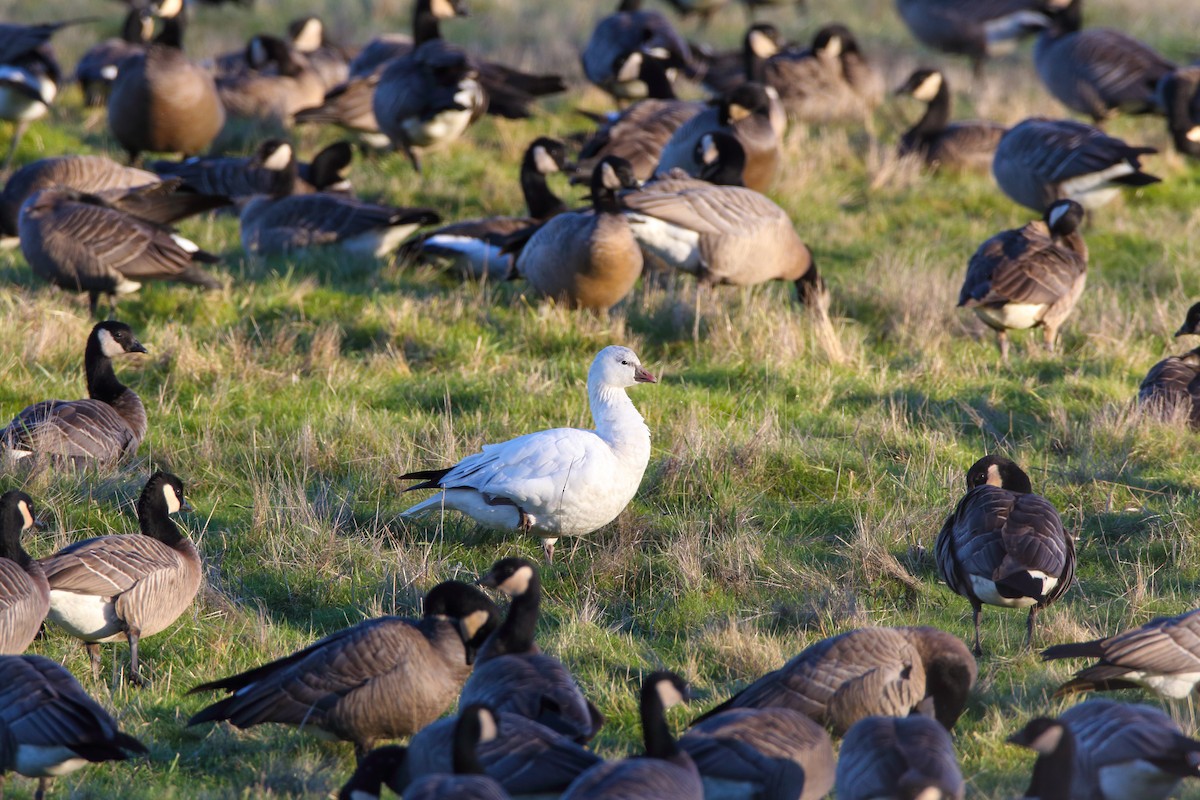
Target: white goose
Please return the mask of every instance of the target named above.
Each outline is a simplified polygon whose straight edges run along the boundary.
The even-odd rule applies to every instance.
[[[423,480],[409,489],[441,489],[437,494],[405,510],[402,517],[418,517],[440,509],[454,509],[492,529],[529,531],[541,536],[547,561],[552,561],[555,541],[562,535],[585,535],[613,521],[633,498],[649,461],[650,437],[648,428],[624,389],[639,383],[657,383],[656,378],[642,367],[639,358],[630,348],[609,345],[596,356],[589,370],[587,385],[595,429],[558,428],[524,435],[506,442],[489,445],[450,468],[412,472],[401,477]]]

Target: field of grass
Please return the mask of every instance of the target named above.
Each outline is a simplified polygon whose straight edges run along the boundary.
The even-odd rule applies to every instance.
[[[1170,150],[1161,119],[1117,120],[1110,132],[1163,150],[1147,166],[1165,180],[1099,211],[1084,232],[1091,251],[1089,284],[1054,356],[1041,351],[1038,334],[1015,335],[1011,365],[1000,366],[991,332],[954,305],[967,258],[986,237],[1032,218],[996,190],[989,176],[929,176],[893,157],[897,135],[922,109],[907,100],[889,102],[877,113],[875,140],[858,129],[791,130],[774,198],[789,211],[831,285],[837,348],[822,340],[785,285],[715,291],[703,307],[699,340],[692,340],[693,286],[688,280],[645,283],[607,317],[568,312],[524,293],[522,284],[463,285],[431,269],[322,257],[248,261],[231,216],[187,222],[183,233],[224,258],[222,292],[155,284],[120,302],[119,314],[151,351],[117,366],[145,402],[151,429],[138,458],[116,471],[5,475],[0,486],[24,485],[51,525],[30,546],[37,556],[87,536],[135,530],[132,502],[154,467],[178,472],[197,511],[183,522],[207,559],[207,583],[192,613],[142,645],[146,690],[110,678],[128,648],[106,648],[104,685],[91,684],[83,648],[52,628],[30,650],[63,661],[152,753],[150,759],[88,769],[59,782],[59,796],[147,798],[323,797],[352,771],[351,749],[282,727],[184,729],[183,722],[207,700],[183,695],[190,686],[284,655],[319,636],[378,613],[415,613],[419,594],[441,580],[475,576],[504,554],[540,558],[539,541],[485,532],[457,518],[414,526],[400,520],[404,471],[450,463],[484,444],[548,426],[591,426],[583,383],[592,355],[610,342],[631,345],[662,382],[630,392],[654,435],[652,460],[636,500],[616,522],[584,541],[560,541],[558,562],[546,570],[541,646],[564,659],[609,720],[595,743],[606,756],[627,753],[639,742],[636,690],[641,675],[664,666],[691,680],[700,699],[671,718],[677,725],[820,638],[860,625],[933,624],[971,640],[970,606],[939,582],[931,551],[940,524],[964,490],[964,470],[987,451],[1020,461],[1078,539],[1078,585],[1041,617],[1037,645],[1100,635],[1195,606],[1200,583],[1200,464],[1196,437],[1180,424],[1144,418],[1130,405],[1143,374],[1162,356],[1191,346],[1169,338],[1200,291],[1195,232],[1200,221],[1200,171]],[[428,157],[423,180],[398,155],[358,162],[352,176],[363,196],[438,208],[446,218],[520,210],[517,159],[530,138],[583,128],[573,107],[606,108],[600,93],[580,87],[525,123],[485,120],[452,150]],[[954,736],[971,796],[999,799],[1024,790],[1033,757],[1003,742],[1028,717],[1066,707],[1049,697],[1074,664],[1045,665],[1023,649],[1024,614],[987,608],[979,684]],[[82,346],[91,324],[84,301],[36,281],[17,250],[0,253],[0,416],[45,398],[82,396]],[[835,17],[847,22],[896,87],[918,63],[947,66],[959,115],[1014,122],[1030,114],[1063,114],[1036,82],[1027,53],[993,64],[974,92],[965,64],[916,49],[887,0],[810,0],[808,16],[772,15],[787,35],[803,39]],[[479,0],[470,20],[444,26],[449,39],[486,48],[502,60],[579,75],[576,52],[609,3]],[[189,52],[209,56],[307,10],[323,11],[346,41],[407,27],[407,1],[260,0],[256,11],[198,8]],[[1142,36],[1179,61],[1192,59],[1200,8],[1192,0],[1089,0],[1088,19]],[[82,108],[76,88],[23,141],[17,163],[64,152],[116,152],[101,116]],[[60,50],[65,64],[120,20],[113,3],[0,0],[2,18],[29,21],[96,13],[104,22],[63,32]],[[744,20],[730,8],[708,36],[733,45]],[[307,129],[297,138],[305,155],[337,134]],[[1191,709],[1173,709],[1189,734],[1197,729]],[[11,779],[10,796],[25,796],[32,782]]]

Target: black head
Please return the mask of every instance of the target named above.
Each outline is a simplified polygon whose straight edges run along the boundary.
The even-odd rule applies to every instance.
[[[294,48],[301,52],[309,53],[314,51],[326,44],[324,25],[322,20],[317,15],[308,15],[292,21],[287,28],[288,37]]]
[[[986,484],[1000,487],[1018,493],[1032,493],[1032,488],[1028,476],[1014,461],[995,455],[988,455],[976,462],[967,472],[967,485],[969,490]]]
[[[567,151],[565,145],[562,141],[548,137],[539,137],[527,148],[523,161],[524,165],[543,175],[553,174],[563,170],[567,163]]]
[[[769,115],[770,99],[764,85],[754,82],[746,82],[725,94],[719,101],[720,115],[722,123],[732,125],[753,115]]]
[[[1046,210],[1044,218],[1053,236],[1058,237],[1068,236],[1076,231],[1084,219],[1085,211],[1082,205],[1072,200],[1065,199],[1057,201]]]
[[[613,205],[617,192],[626,189],[636,189],[641,185],[634,172],[632,165],[627,160],[614,156],[606,156],[594,168],[591,181],[591,194],[594,205],[605,207]]]
[[[255,161],[266,169],[277,171],[282,171],[294,168],[295,162],[294,149],[290,143],[281,139],[271,139],[264,140],[256,149],[254,155]]]
[[[747,30],[744,40],[744,50],[760,59],[767,59],[779,53],[786,44],[779,30],[773,25],[769,23],[757,23]]]
[[[697,145],[693,157],[699,168],[698,175],[702,180],[719,185],[740,186],[744,185],[743,176],[746,163],[745,150],[735,137],[720,131],[703,134]]]
[[[95,347],[99,354],[109,358],[128,353],[147,353],[146,349],[138,340],[130,326],[124,323],[112,320],[107,320],[96,325],[89,336],[88,351]]]
[[[145,485],[138,501],[139,517],[143,516],[143,509],[153,508],[169,515],[183,511],[193,511],[192,507],[187,502],[184,495],[184,489],[181,479],[174,475],[163,471],[158,471],[151,476]]]
[[[418,0],[417,7],[417,13],[427,13],[438,19],[449,19],[469,16],[469,10],[465,0]]]
[[[25,492],[14,489],[6,492],[0,496],[0,528],[6,535],[19,533],[39,525],[34,510],[33,501]]]
[[[408,749],[402,746],[390,745],[373,749],[359,762],[355,772],[339,792],[337,800],[356,800],[361,796],[379,797],[384,783],[399,793],[403,789],[395,789],[393,784],[397,782],[398,775],[404,768]]]
[[[945,85],[944,75],[938,70],[934,68],[919,68],[913,72],[905,82],[895,90],[895,95],[908,95],[927,103],[932,101],[943,89]]]
[[[479,585],[500,590],[512,597],[517,597],[523,595],[529,591],[531,587],[536,586],[539,578],[537,567],[531,562],[523,558],[511,557],[497,561],[490,570],[478,580]]]
[[[686,702],[690,699],[690,688],[687,682],[679,675],[670,671],[657,671],[652,673],[643,680],[642,689],[642,702],[645,703],[649,697],[655,697],[664,709]]]
[[[1188,311],[1184,322],[1175,334],[1176,337],[1191,334],[1200,335],[1200,302],[1192,305]]]
[[[1066,726],[1058,720],[1046,717],[1038,717],[1031,720],[1021,729],[1007,738],[1008,743],[1024,747],[1043,755],[1049,755],[1057,751],[1066,734]]]
[[[457,624],[462,638],[471,653],[468,662],[473,659],[473,653],[498,626],[499,614],[496,605],[479,589],[459,581],[446,581],[435,586],[424,598],[424,618],[439,617],[445,618]]]
[[[859,53],[859,47],[856,39],[847,27],[841,24],[831,24],[820,29],[813,38],[812,49],[814,53],[827,57],[841,57],[847,53]]]

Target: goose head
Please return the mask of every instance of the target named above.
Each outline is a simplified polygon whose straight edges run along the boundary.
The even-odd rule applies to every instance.
[[[13,489],[6,492],[0,496],[0,529],[5,535],[14,534],[39,526],[39,522],[35,516],[32,498],[22,491]]]
[[[1014,462],[1001,456],[988,455],[978,461],[968,470],[967,477],[968,490],[985,485],[992,485],[1018,493],[1027,494],[1033,492],[1028,475]]]
[[[860,50],[856,39],[846,26],[839,24],[832,24],[822,28],[815,34],[812,45],[812,51],[821,59],[840,59],[847,53],[859,54]]]
[[[479,589],[459,581],[446,581],[435,586],[426,596],[424,602],[424,618],[443,618],[457,625],[461,637],[468,651],[467,664],[473,663],[474,652],[498,626],[499,614],[496,605]]]
[[[287,31],[293,48],[299,52],[306,53],[313,53],[325,44],[324,26],[322,21],[318,16],[310,15],[292,21],[288,26]]]
[[[538,575],[536,567],[527,559],[512,557],[497,561],[488,573],[481,577],[478,582],[481,586],[497,589],[513,598],[525,595],[536,582]]]
[[[124,323],[112,320],[107,320],[94,326],[88,342],[88,350],[97,349],[99,354],[110,359],[117,356],[128,353],[147,353],[147,349],[138,340],[131,327]]]
[[[904,84],[895,90],[895,95],[907,95],[926,103],[932,102],[942,91],[945,84],[944,76],[939,70],[931,68],[921,68],[914,71],[909,77]]]
[[[615,345],[604,348],[595,358],[589,370],[588,379],[589,386],[600,386],[623,389],[639,383],[657,383],[657,379],[649,372],[642,367],[639,357],[629,348]]]
[[[769,23],[758,23],[748,28],[744,41],[744,52],[758,59],[766,60],[781,52],[784,46],[784,40],[777,27]]]
[[[567,166],[567,151],[563,142],[549,137],[538,137],[527,149],[524,159],[524,166],[530,166],[538,173],[544,176],[562,171]]]
[[[1083,206],[1073,200],[1066,199],[1057,201],[1048,208],[1045,213],[1045,220],[1053,236],[1057,238],[1067,236],[1075,232],[1084,219],[1085,213]]]
[[[621,209],[616,195],[620,190],[640,188],[641,183],[637,178],[631,164],[627,160],[614,156],[606,156],[594,168],[591,180],[591,200],[596,210],[616,212]]]
[[[745,150],[735,137],[719,131],[714,131],[703,135],[697,144],[694,155],[695,162],[699,165],[698,176],[703,180],[717,185],[744,186],[743,178],[746,162]]]
[[[1200,303],[1196,303],[1189,308],[1184,322],[1174,335],[1177,337],[1190,334],[1200,334]]]
[[[378,800],[382,791],[382,786],[386,785],[399,795],[405,786],[398,780],[402,777],[407,779],[406,761],[407,757],[407,748],[399,745],[390,745],[372,749],[358,764],[352,776],[338,793],[338,800]]]
[[[770,98],[765,88],[762,84],[754,82],[746,82],[727,93],[719,101],[719,116],[722,124],[733,126],[739,122],[752,116],[762,116],[769,117],[770,109]]]

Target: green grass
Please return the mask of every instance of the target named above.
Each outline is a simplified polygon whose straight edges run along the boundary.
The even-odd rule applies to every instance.
[[[771,195],[790,212],[834,290],[834,327],[846,358],[833,358],[784,285],[717,291],[705,305],[699,341],[692,341],[692,285],[683,279],[642,286],[608,317],[569,313],[525,294],[521,285],[461,285],[431,269],[338,260],[330,255],[249,262],[241,253],[233,218],[186,222],[183,233],[223,256],[230,289],[205,294],[183,286],[149,285],[119,307],[152,352],[117,367],[146,403],[152,426],[138,458],[115,472],[12,474],[2,485],[25,485],[52,524],[31,546],[38,556],[85,536],[134,530],[132,502],[153,467],[179,472],[197,512],[184,522],[207,558],[208,582],[192,613],[142,646],[149,689],[83,683],[153,750],[148,760],[91,768],[59,781],[62,795],[156,797],[318,797],[336,789],[352,769],[351,749],[284,728],[182,727],[206,699],[183,695],[190,686],[286,654],[323,634],[377,613],[414,613],[420,593],[442,579],[476,576],[502,555],[540,556],[538,541],[482,531],[457,518],[418,527],[401,522],[403,471],[449,463],[486,443],[548,426],[590,424],[583,381],[593,353],[614,341],[632,346],[663,382],[631,391],[653,434],[654,454],[636,501],[616,522],[583,541],[559,543],[560,561],[546,570],[542,647],[566,660],[610,720],[596,744],[609,757],[637,747],[636,688],[641,674],[661,666],[682,671],[702,698],[676,724],[825,636],[864,624],[933,624],[970,639],[970,607],[938,581],[931,548],[942,520],[962,493],[965,468],[985,452],[1000,451],[1020,461],[1078,538],[1078,586],[1042,616],[1039,644],[1099,635],[1193,607],[1200,583],[1200,474],[1195,434],[1130,409],[1140,379],[1157,359],[1188,346],[1168,338],[1200,291],[1193,231],[1200,190],[1196,168],[1170,152],[1160,120],[1117,120],[1111,132],[1164,150],[1148,167],[1166,180],[1098,212],[1086,231],[1091,257],[1089,285],[1055,356],[1040,351],[1035,335],[1016,335],[1011,366],[999,366],[991,334],[953,306],[967,258],[987,236],[1030,219],[983,176],[926,176],[890,155],[899,130],[920,111],[908,100],[879,110],[877,148],[857,130],[791,131],[785,168]],[[364,196],[437,207],[447,218],[518,210],[517,157],[533,136],[581,129],[572,107],[605,108],[598,92],[580,89],[529,122],[484,121],[453,149],[427,157],[423,181],[396,155],[357,163],[353,178]],[[1033,759],[1002,741],[1028,717],[1066,707],[1049,697],[1073,664],[1045,665],[1023,649],[1023,614],[987,608],[979,685],[954,737],[974,797],[1009,797],[1025,787]],[[90,323],[83,301],[36,282],[17,250],[0,253],[0,409],[7,415],[38,399],[82,395],[81,351]],[[947,65],[960,112],[1012,122],[1032,113],[1059,115],[1024,57],[995,64],[973,102],[964,64],[915,50],[886,0],[847,5],[814,0],[809,18],[774,17],[798,39],[840,13],[897,86],[918,62]],[[491,1],[445,33],[514,61],[579,74],[575,55],[599,9],[519,15],[534,0]],[[1089,18],[1143,35],[1174,57],[1187,57],[1200,12],[1186,0],[1159,3],[1152,15],[1127,0],[1089,0]],[[60,152],[115,151],[101,119],[90,124],[72,88],[48,123],[35,125],[19,151],[19,163]],[[189,51],[202,56],[232,48],[251,30],[275,29],[310,5],[291,0],[249,11],[200,9]],[[345,39],[406,27],[407,4],[323,4]],[[86,677],[84,651],[53,628],[31,647]],[[0,2],[5,19],[46,19],[86,13],[77,3],[52,0],[37,7]],[[117,15],[97,0],[104,24],[65,31],[61,49],[67,64]],[[710,34],[722,43],[736,42],[741,19],[730,10]],[[330,130],[299,133],[304,154],[337,137]],[[15,778],[9,790],[22,797],[32,784]]]

